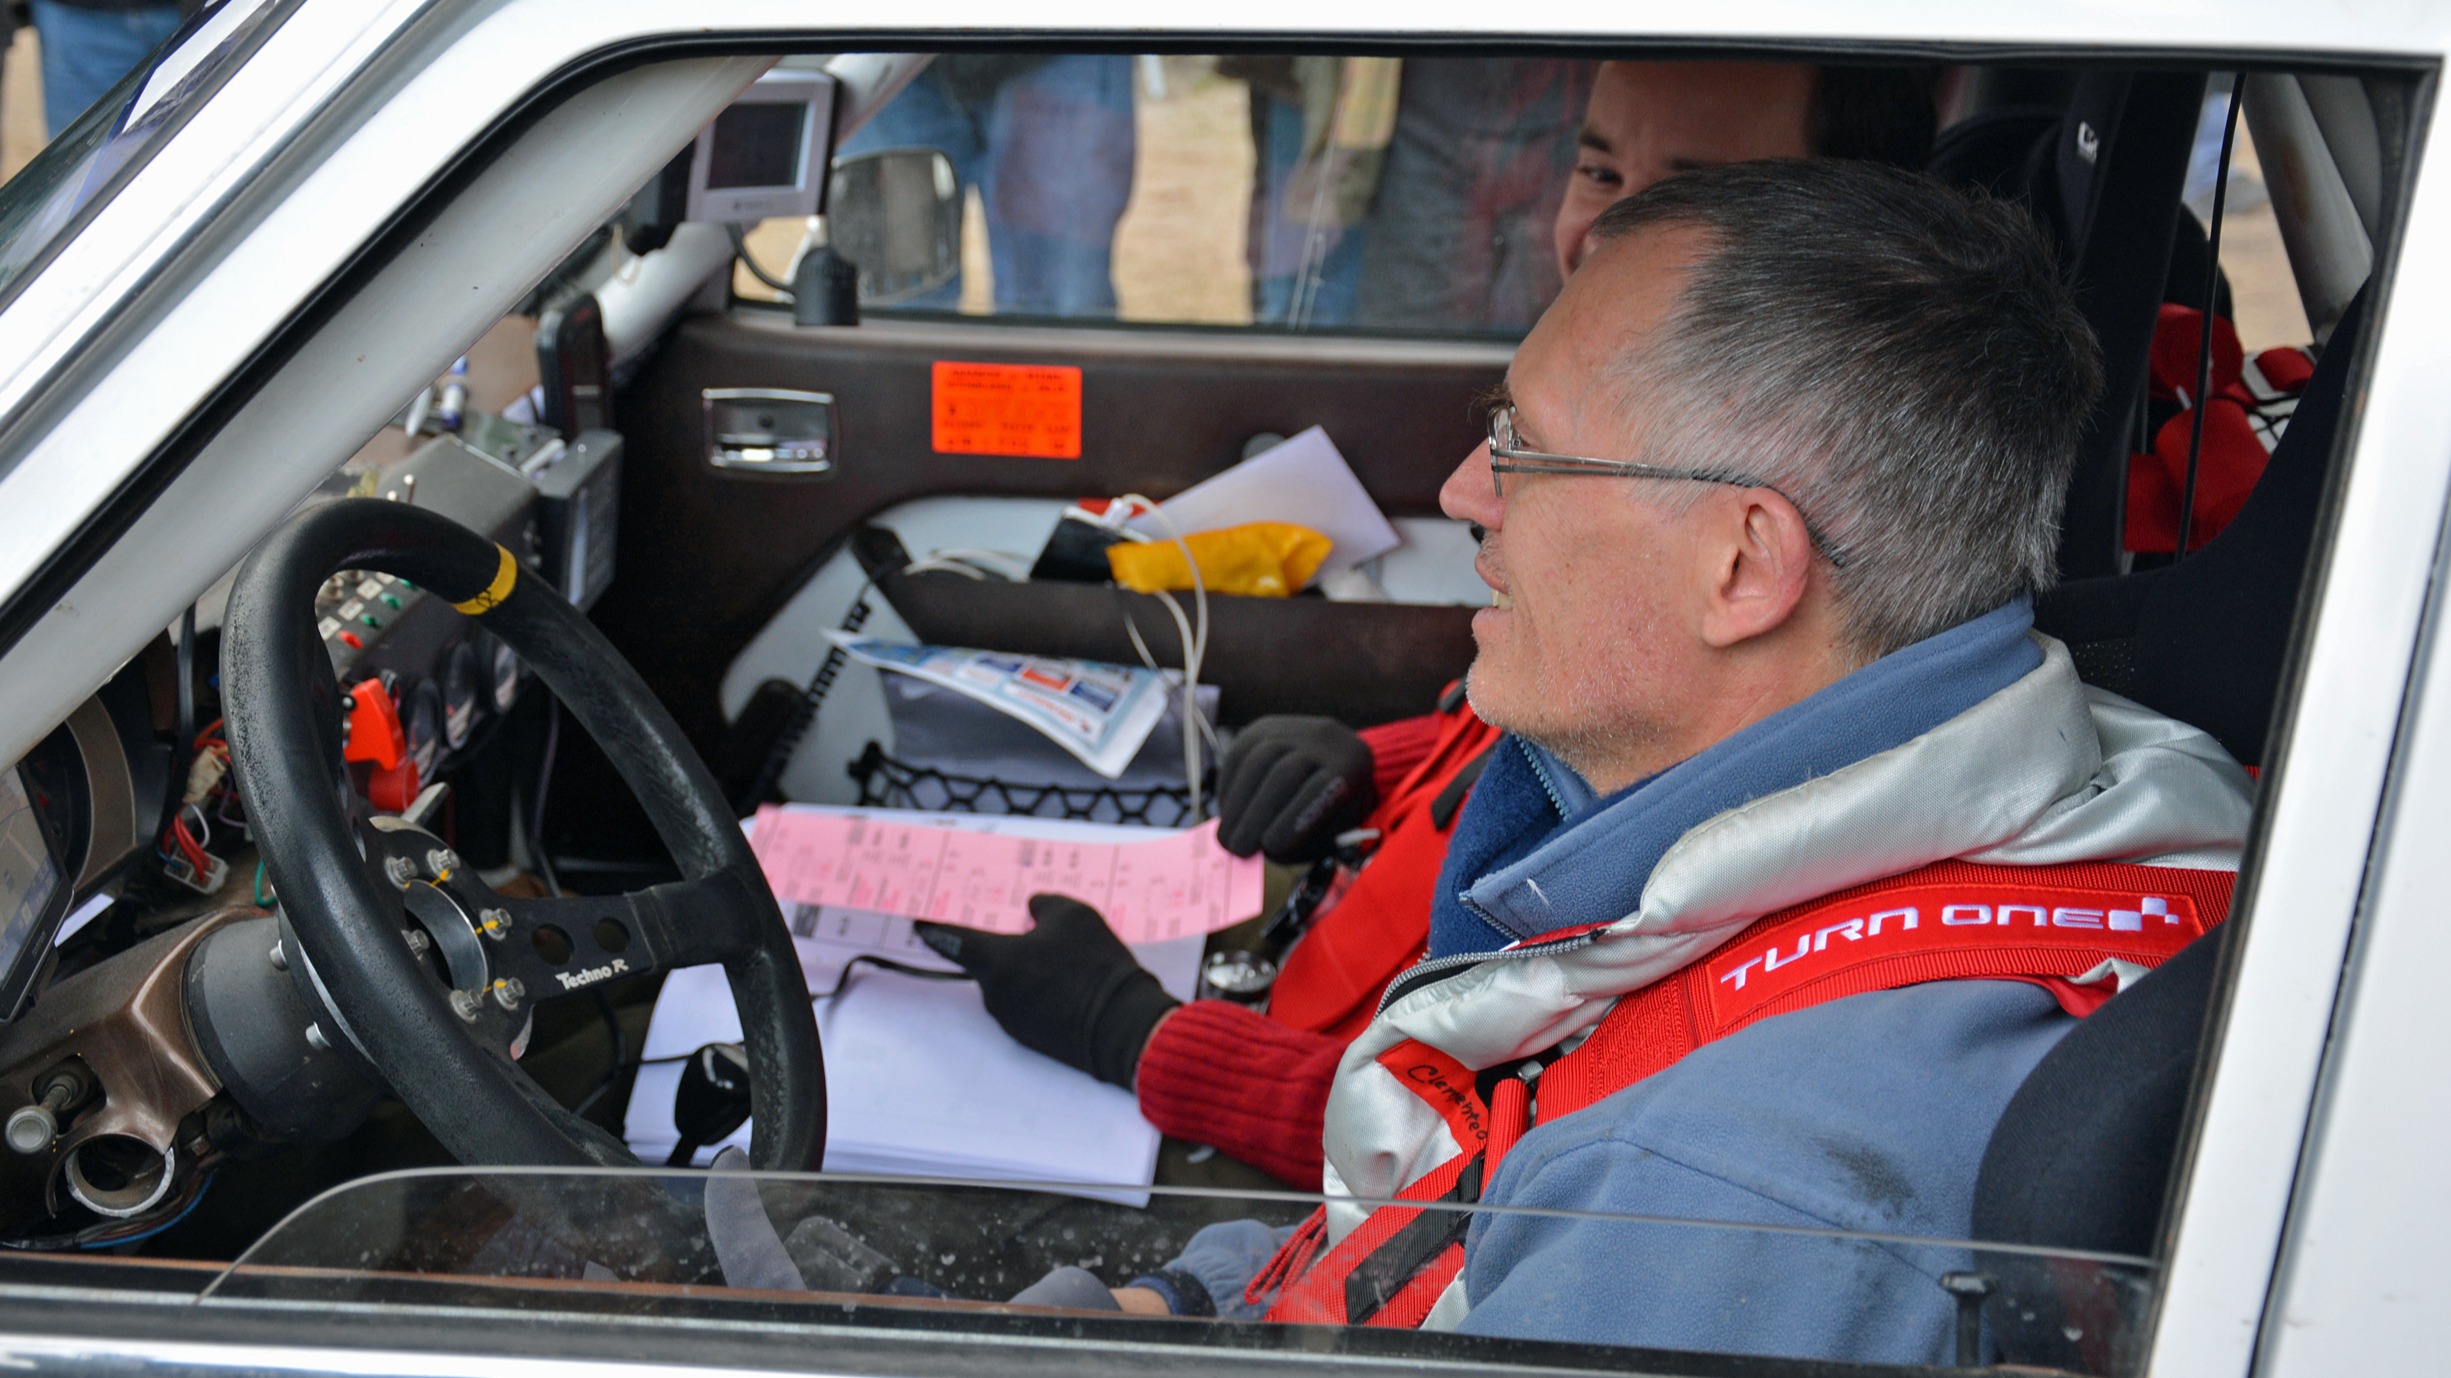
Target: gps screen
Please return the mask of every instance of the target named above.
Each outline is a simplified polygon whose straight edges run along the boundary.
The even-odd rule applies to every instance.
[[[13,969],[38,921],[51,903],[60,882],[60,873],[17,768],[0,769],[0,973]]]
[[[728,108],[716,119],[705,185],[711,189],[798,186],[802,175],[801,134],[809,114],[807,105],[796,103],[743,103]]]

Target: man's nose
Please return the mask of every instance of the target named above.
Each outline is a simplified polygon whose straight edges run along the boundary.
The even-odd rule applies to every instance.
[[[1440,508],[1448,517],[1493,529],[1502,528],[1503,502],[1497,497],[1490,468],[1488,442],[1484,442],[1473,449],[1447,478],[1440,492]]]

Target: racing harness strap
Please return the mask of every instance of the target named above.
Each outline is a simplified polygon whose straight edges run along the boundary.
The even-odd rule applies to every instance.
[[[2233,872],[2101,863],[2024,867],[1947,861],[1817,899],[1768,916],[1677,973],[1621,998],[1577,1048],[1476,1074],[1435,1048],[1409,1039],[1379,1056],[1381,1065],[1440,1114],[1462,1151],[1399,1191],[1397,1199],[1469,1207],[1529,1125],[1570,1114],[1673,1064],[1696,1048],[1766,1018],[1856,994],[1952,979],[2016,980],[2047,988],[2070,1015],[2085,1017],[2136,976],[2158,965],[2227,917]],[[1417,1328],[1461,1269],[1470,1210],[1386,1206],[1329,1247],[1324,1211],[1314,1212],[1247,1288],[1253,1305],[1275,1298],[1265,1318],[1285,1322]],[[1594,925],[1532,940],[1540,944],[1578,936]]]
[[[1290,1027],[1350,1039],[1367,1025],[1378,997],[1392,979],[1423,956],[1431,896],[1461,804],[1499,734],[1456,699],[1446,710],[1435,745],[1373,814],[1371,824],[1385,834],[1369,861],[1287,954],[1270,997],[1269,1017]]]

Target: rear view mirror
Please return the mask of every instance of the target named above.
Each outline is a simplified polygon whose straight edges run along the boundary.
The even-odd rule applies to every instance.
[[[960,270],[963,203],[960,185],[948,156],[934,149],[904,148],[884,150],[840,160],[834,165],[828,197],[828,218],[831,246],[857,268],[861,305],[891,305],[919,298],[953,280]]]

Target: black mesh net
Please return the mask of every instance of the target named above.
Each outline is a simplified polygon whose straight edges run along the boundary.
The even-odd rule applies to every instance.
[[[902,808],[949,812],[1019,815],[1165,827],[1185,827],[1200,821],[1183,786],[1093,786],[1008,781],[991,776],[966,775],[901,761],[889,756],[878,743],[871,742],[850,768],[862,806]],[[1214,770],[1203,783],[1204,798],[1210,793]]]

